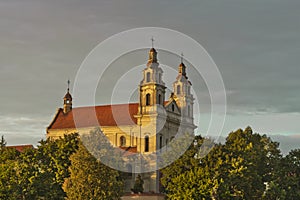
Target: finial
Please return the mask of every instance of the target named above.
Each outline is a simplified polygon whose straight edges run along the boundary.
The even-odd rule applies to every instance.
[[[69,89],[70,81],[68,78],[67,85],[68,83],[68,88],[67,89],[69,93]]]
[[[181,53],[181,63],[183,63],[183,59],[184,55],[185,54]]]
[[[151,40],[152,48],[154,48],[154,41],[155,41],[152,35]]]

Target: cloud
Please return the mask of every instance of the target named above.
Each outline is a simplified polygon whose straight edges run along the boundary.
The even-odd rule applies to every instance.
[[[236,0],[198,1],[190,0],[184,1],[154,0],[150,2],[145,0],[136,1],[126,0],[122,1],[110,0],[99,1],[95,0],[55,0],[51,1],[43,0],[9,0],[0,0],[0,89],[1,93],[0,106],[0,115],[7,119],[11,116],[16,116],[17,120],[11,119],[1,124],[2,130],[7,130],[11,133],[18,130],[24,130],[23,135],[31,134],[34,128],[40,131],[44,131],[45,126],[49,123],[57,107],[62,107],[62,98],[65,93],[67,78],[73,80],[81,63],[85,57],[97,44],[111,35],[130,28],[149,26],[156,26],[174,29],[191,36],[203,45],[216,63],[223,77],[227,92],[229,114],[238,116],[226,125],[226,130],[231,130],[238,126],[250,125],[254,120],[260,130],[281,133],[284,129],[288,131],[292,129],[291,134],[299,132],[300,128],[294,120],[294,113],[300,113],[299,50],[300,43],[299,10],[300,2],[292,0],[281,1],[267,0],[263,2],[259,0],[245,1]],[[194,89],[200,91],[200,110],[209,112],[210,101],[206,86],[203,80],[193,82]],[[48,123],[26,120],[20,120],[20,116],[32,119],[38,114]],[[283,114],[280,122],[275,124],[270,122],[273,114],[277,116]],[[193,79],[193,71],[188,68],[189,77]],[[138,84],[140,77],[133,80]],[[12,129],[11,120],[14,126],[19,128]],[[245,119],[244,115],[253,116]],[[171,59],[170,63],[178,63]],[[143,58],[146,63],[146,55]]]
[[[279,146],[283,154],[284,155],[288,154],[291,150],[296,149],[300,149],[300,134],[296,134],[298,135],[270,135],[271,139],[280,143],[280,146]]]
[[[6,140],[8,145],[21,144],[32,144],[36,145],[39,140],[44,139],[45,139],[45,133],[46,126],[50,123],[48,117],[44,118],[42,118],[39,116],[32,117],[24,116],[0,116],[0,125],[1,129],[0,131],[0,135],[4,135],[5,140]]]

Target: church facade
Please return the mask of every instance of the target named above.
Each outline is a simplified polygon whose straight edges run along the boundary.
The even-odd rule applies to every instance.
[[[111,105],[104,105],[85,107],[72,107],[72,98],[69,89],[64,97],[63,108],[58,109],[51,123],[47,128],[47,138],[56,139],[65,135],[76,132],[82,134],[88,133],[96,127],[99,127],[104,134],[109,140],[112,146],[117,147],[129,152],[147,154],[155,152],[161,149],[165,146],[175,137],[178,132],[183,132],[194,133],[195,128],[193,114],[193,109],[194,99],[191,90],[192,85],[187,76],[186,67],[182,61],[178,68],[178,74],[173,84],[173,88],[170,97],[166,100],[166,87],[163,81],[163,70],[160,66],[157,59],[157,51],[152,47],[149,52],[149,56],[148,61],[142,73],[140,84],[138,85],[139,93],[139,101],[135,103],[131,103]],[[142,174],[144,182],[144,192],[160,193],[159,174],[157,171]],[[126,186],[125,191],[129,192],[133,186],[135,178],[134,167],[132,167],[132,175],[126,181]],[[76,114],[76,121],[74,117]]]

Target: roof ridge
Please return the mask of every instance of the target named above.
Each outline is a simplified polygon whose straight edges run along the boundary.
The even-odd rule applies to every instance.
[[[67,114],[63,114],[61,109],[58,110],[53,120],[47,129],[47,135],[51,129],[77,128],[85,127],[104,126],[129,125],[137,124],[137,120],[134,116],[138,111],[138,107],[139,103],[130,103],[126,104],[114,104],[95,106],[80,107],[74,108],[69,112]],[[74,120],[74,113],[77,117],[76,118],[77,124]]]
[[[87,106],[73,107],[72,109],[88,108],[102,107],[113,106],[118,106],[129,105],[133,105],[140,104],[138,102],[134,103],[133,102],[131,103],[127,103],[113,104],[107,104],[99,105],[91,106]]]

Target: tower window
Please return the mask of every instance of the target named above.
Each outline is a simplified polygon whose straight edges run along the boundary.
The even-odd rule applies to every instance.
[[[177,94],[180,94],[181,92],[181,90],[180,85],[177,85]]]
[[[158,104],[162,104],[161,101],[161,94],[159,94],[158,97]]]
[[[149,152],[149,136],[145,136],[145,152]]]
[[[172,110],[174,113],[175,108],[174,104],[172,104]]]
[[[149,93],[147,94],[146,95],[146,106],[149,106],[150,104],[150,99],[151,95]]]
[[[149,82],[150,82],[150,77],[151,73],[149,72],[147,72],[146,77],[146,81]]]
[[[121,147],[126,146],[126,138],[123,136],[121,136],[120,139],[120,146],[123,146]]]
[[[162,147],[162,138],[163,140],[162,136],[160,136],[159,143],[160,150]]]
[[[188,109],[188,116],[191,116],[191,109],[189,104]]]

